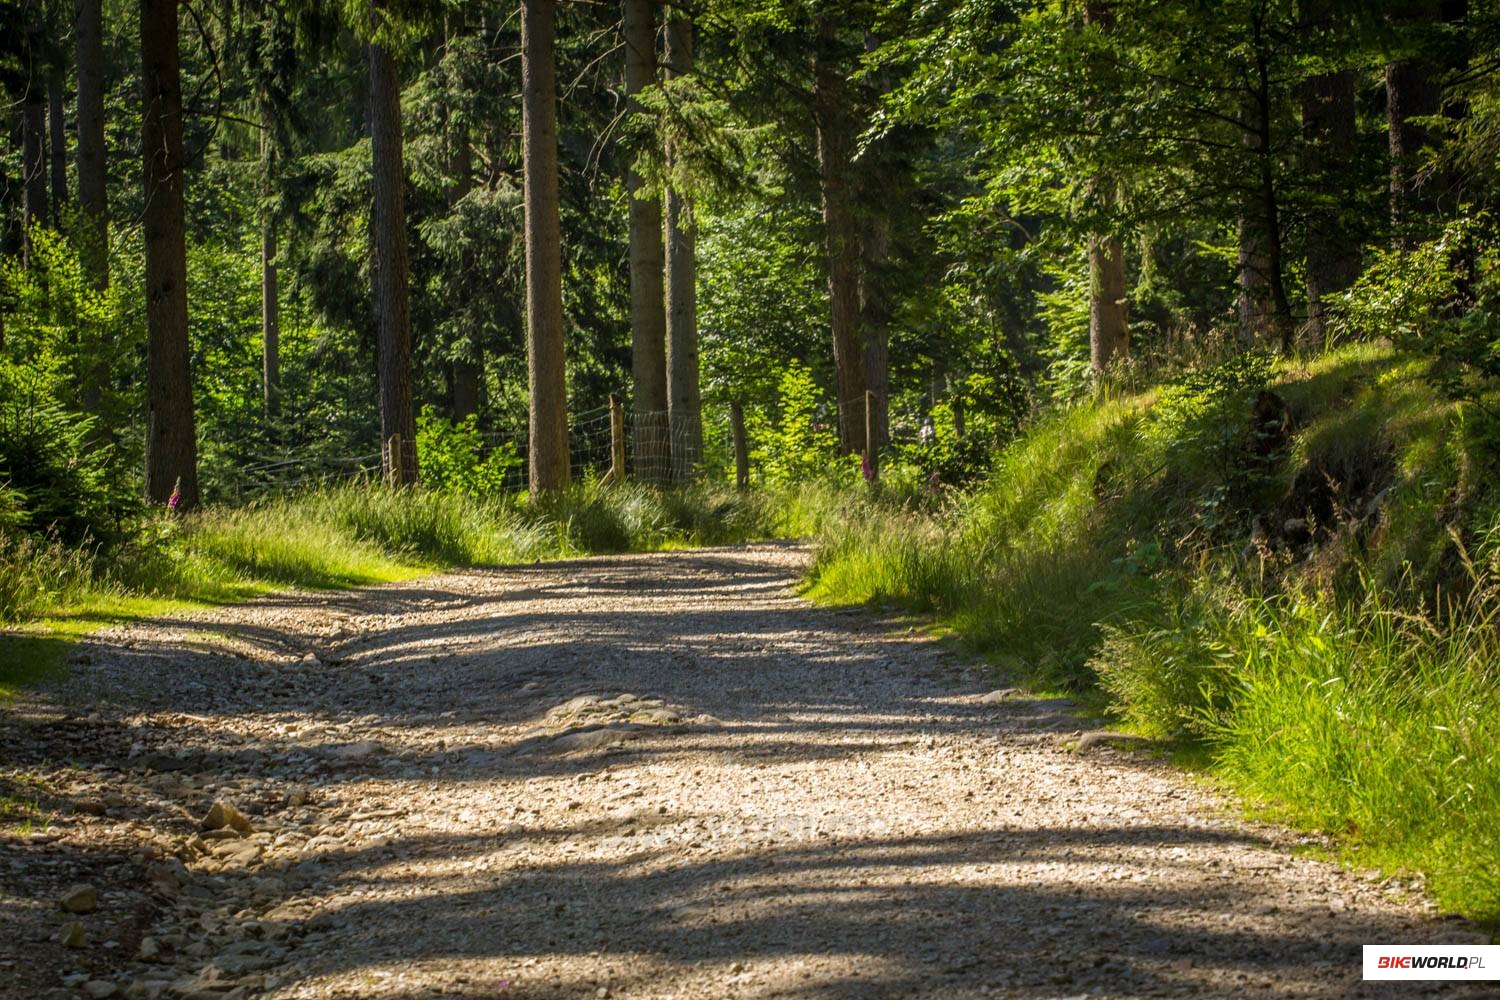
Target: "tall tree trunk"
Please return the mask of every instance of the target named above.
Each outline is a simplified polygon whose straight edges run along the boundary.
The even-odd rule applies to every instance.
[[[62,228],[64,209],[69,199],[67,176],[66,139],[64,102],[65,96],[65,81],[61,65],[57,65],[50,72],[48,78],[48,124],[50,148],[50,164],[52,221],[55,228]]]
[[[522,0],[521,18],[523,113],[523,165],[525,200],[525,236],[527,283],[527,335],[530,406],[530,487],[533,495],[565,489],[569,478],[565,366],[562,321],[560,219],[557,147],[555,68],[555,0]]]
[[[630,258],[634,452],[637,476],[659,484],[668,481],[671,463],[668,424],[669,409],[666,364],[666,308],[664,294],[664,261],[662,205],[655,195],[643,189],[642,177],[632,168],[627,179],[630,202]],[[659,5],[651,0],[623,0],[626,90],[631,115],[643,114],[636,96],[642,89],[657,83],[656,31],[655,8]]]
[[[1385,71],[1390,163],[1390,210],[1398,246],[1408,243],[1407,234],[1413,221],[1423,213],[1432,210],[1431,200],[1419,188],[1420,152],[1430,140],[1430,131],[1416,120],[1438,114],[1441,105],[1440,64],[1427,54],[1421,53],[1388,64]],[[1421,26],[1438,22],[1443,14],[1441,0],[1405,0],[1393,5],[1392,16],[1399,24]]]
[[[866,389],[859,324],[860,244],[851,195],[853,128],[849,113],[845,81],[838,60],[835,17],[820,17],[814,68],[814,96],[820,188],[830,301],[830,316],[839,410],[839,444],[842,452],[857,452],[863,449]]]
[[[482,344],[472,342],[462,347],[462,353],[452,361],[452,384],[451,411],[454,420],[461,420],[478,414],[483,403],[484,359]],[[450,167],[456,179],[449,192],[451,206],[455,206],[471,191],[472,153],[467,134],[458,137],[452,152]]]
[[[1088,238],[1090,290],[1090,351],[1091,369],[1096,376],[1103,375],[1113,363],[1129,356],[1128,306],[1124,246],[1120,235],[1095,231]],[[1103,34],[1112,33],[1115,23],[1114,5],[1106,0],[1086,0],[1083,12],[1085,25],[1097,26]],[[1114,177],[1101,175],[1092,179],[1091,189],[1103,212],[1113,212],[1117,201],[1117,186]],[[1091,72],[1102,72],[1095,65]]]
[[[1273,340],[1285,354],[1294,348],[1295,330],[1285,283],[1279,200],[1276,183],[1272,108],[1273,94],[1262,23],[1258,17],[1253,22],[1256,63],[1255,89],[1249,96],[1246,144],[1254,153],[1255,183],[1240,225],[1240,308],[1242,329],[1250,336]]]
[[[22,10],[25,71],[24,91],[21,103],[23,198],[23,261],[29,266],[31,259],[31,230],[34,225],[46,223],[49,218],[46,163],[46,74],[43,50],[43,13],[40,0],[26,0]]]
[[[279,355],[280,325],[276,222],[271,203],[275,183],[276,155],[275,124],[269,113],[263,113],[260,143],[262,176],[260,213],[261,259],[261,309],[263,400],[263,411],[268,418],[277,415],[280,387],[280,359]]]
[[[1348,224],[1351,209],[1345,198],[1347,169],[1356,157],[1355,77],[1351,70],[1313,76],[1303,85],[1302,102],[1304,142],[1304,171],[1313,189],[1314,202],[1307,220],[1307,255],[1306,264],[1309,332],[1315,342],[1322,342],[1327,335],[1328,299],[1350,287],[1359,271],[1359,237]]]
[[[452,420],[461,421],[471,416],[477,416],[482,406],[484,367],[482,345],[474,341],[456,345],[448,361],[449,413]],[[473,152],[468,125],[446,105],[442,112],[442,127],[447,150],[447,165],[450,182],[445,193],[450,213],[454,212],[471,190],[473,183]],[[454,43],[465,34],[466,26],[462,11],[450,11],[445,18],[441,59],[449,59]],[[463,272],[468,274],[473,256],[466,248],[461,254]]]
[[[372,238],[374,255],[374,298],[377,322],[377,359],[383,468],[387,481],[397,485],[414,485],[418,478],[411,376],[411,350],[409,312],[409,286],[399,74],[393,56],[382,44],[369,44],[373,188]]]
[[[146,305],[148,369],[145,465],[145,490],[148,500],[164,504],[179,489],[182,508],[192,508],[199,499],[187,305],[184,214],[184,164],[178,16],[178,0],[141,0],[140,21],[143,83],[142,134],[145,203],[142,216],[145,242]]]
[[[686,483],[695,477],[702,458],[702,429],[696,291],[695,226],[692,202],[672,184],[666,190],[666,305],[668,405],[670,416],[673,480]],[[693,26],[690,14],[677,8],[668,12],[665,50],[666,78],[682,78],[693,71]],[[671,160],[677,156],[677,151],[669,146],[666,153]]]
[[[101,292],[109,287],[108,244],[108,214],[106,180],[106,151],[104,127],[104,64],[102,44],[102,0],[78,0],[75,15],[75,57],[77,77],[76,112],[76,168],[79,210],[77,237],[83,270],[90,287]],[[106,398],[111,376],[109,362],[110,344],[102,340],[108,330],[99,330],[87,345],[91,358],[81,389],[82,408],[96,417],[96,440],[107,439],[109,430],[102,422],[107,410]]]
[[[1088,242],[1090,285],[1090,351],[1091,369],[1097,377],[1106,373],[1111,365],[1129,357],[1128,301],[1123,240],[1117,234],[1091,233]]]
[[[862,252],[863,264],[860,280],[860,323],[863,336],[862,364],[866,387],[874,401],[875,446],[882,447],[889,443],[889,345],[890,305],[885,289],[891,240],[889,219],[879,213],[865,228],[862,235]]]

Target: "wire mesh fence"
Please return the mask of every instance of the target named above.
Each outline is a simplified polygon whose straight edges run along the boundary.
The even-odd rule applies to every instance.
[[[573,480],[628,476],[642,482],[661,486],[693,480],[702,470],[704,454],[702,430],[681,419],[674,422],[667,411],[629,412],[618,402],[571,415],[569,423],[569,469]],[[221,491],[224,500],[247,501],[285,493],[337,486],[379,482],[382,475],[382,451],[356,455],[298,455],[262,456],[252,464],[236,467],[232,487]],[[474,461],[482,463],[498,454],[509,460],[497,463],[505,469],[499,490],[518,493],[529,488],[529,438],[526,426],[481,431]],[[419,448],[418,467],[423,463]]]

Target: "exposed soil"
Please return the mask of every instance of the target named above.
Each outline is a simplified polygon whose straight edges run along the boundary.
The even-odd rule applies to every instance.
[[[1471,926],[1436,918],[1414,882],[1349,871],[1311,857],[1296,834],[1241,822],[1201,785],[1138,747],[1092,735],[1067,702],[1002,689],[960,651],[865,611],[815,609],[792,592],[805,552],[768,545],[476,570],[341,594],[297,594],[110,631],[80,650],[67,680],[35,693],[0,716],[5,831],[0,837],[0,989],[6,996],[375,997],[1375,996],[1484,995],[1435,985],[1361,983],[1360,944],[1484,941]],[[59,902],[75,884],[95,887],[96,909],[70,915]]]

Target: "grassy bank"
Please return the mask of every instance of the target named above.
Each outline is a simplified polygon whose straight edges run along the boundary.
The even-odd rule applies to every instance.
[[[636,486],[609,488],[587,483],[540,501],[517,495],[483,499],[458,492],[349,487],[293,495],[236,508],[208,508],[182,518],[163,515],[145,525],[130,541],[106,552],[41,542],[26,536],[0,540],[0,623],[11,627],[0,639],[0,697],[56,668],[74,639],[112,621],[156,615],[182,606],[232,602],[283,588],[336,588],[394,581],[447,567],[500,564],[605,552],[653,550],[683,545],[729,544],[801,530],[786,518],[805,516],[794,502],[779,503],[761,495],[708,487],[667,492]]]
[[[1472,917],[1500,921],[1500,644],[1495,629],[1499,490],[1494,489],[1496,425],[1479,411],[1440,399],[1422,378],[1421,366],[1377,347],[1336,352],[1307,367],[1244,359],[1141,393],[1082,404],[1044,420],[1008,450],[989,482],[928,512],[902,502],[872,500],[854,515],[827,521],[810,589],[821,600],[896,602],[937,616],[1023,681],[1090,699],[1142,733],[1205,748],[1219,777],[1276,816],[1335,835],[1361,862],[1423,872],[1441,904]]]

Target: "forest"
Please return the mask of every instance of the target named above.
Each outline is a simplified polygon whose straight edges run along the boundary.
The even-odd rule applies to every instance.
[[[435,573],[798,539],[809,555],[792,583],[811,608],[862,608],[948,638],[1007,688],[1066,702],[1094,728],[1208,778],[1246,813],[1315,837],[1319,851],[1492,932],[1500,918],[1500,39],[1500,8],[1483,0],[535,0],[6,0],[0,74],[7,110],[0,148],[0,716],[104,657],[112,630],[282,594],[407,585]],[[42,815],[17,783],[25,761],[1,759],[0,817],[11,828]]]

